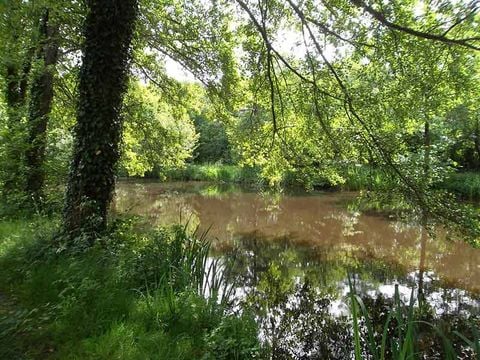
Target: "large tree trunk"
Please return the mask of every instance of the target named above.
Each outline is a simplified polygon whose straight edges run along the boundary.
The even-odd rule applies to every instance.
[[[43,167],[47,138],[47,129],[53,96],[54,67],[57,61],[58,47],[57,32],[57,28],[51,24],[49,17],[49,11],[47,8],[42,17],[39,28],[40,36],[40,41],[37,53],[37,61],[42,63],[33,78],[31,88],[29,112],[28,137],[28,147],[26,153],[26,190],[36,203],[40,202],[42,189],[44,181],[44,172]]]
[[[89,10],[85,26],[85,38],[83,62],[80,75],[78,112],[73,153],[68,185],[64,218],[66,231],[71,240],[80,235],[92,242],[97,234],[105,229],[107,213],[114,189],[116,165],[120,155],[120,144],[122,124],[120,113],[122,98],[126,88],[127,72],[131,41],[137,9],[137,0],[89,0],[88,4]]]
[[[11,63],[6,66],[6,102],[8,109],[13,109],[17,107],[19,103],[20,96],[19,87],[19,76],[17,67]]]

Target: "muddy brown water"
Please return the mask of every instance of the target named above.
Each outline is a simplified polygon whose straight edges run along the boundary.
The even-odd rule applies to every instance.
[[[207,183],[191,182],[164,183],[141,181],[121,181],[118,185],[114,206],[116,211],[144,216],[153,227],[188,221],[191,227],[199,227],[200,231],[208,230],[217,251],[228,253],[233,248],[237,249],[238,275],[243,288],[239,290],[260,302],[279,305],[283,300],[285,308],[289,308],[292,298],[304,291],[307,281],[309,289],[315,289],[313,298],[327,298],[329,303],[325,311],[331,315],[342,314],[348,289],[347,274],[353,274],[359,293],[377,303],[379,298],[392,299],[396,287],[406,300],[412,291],[423,293],[434,314],[439,316],[449,314],[479,315],[480,305],[480,251],[461,241],[450,241],[441,236],[429,238],[419,227],[380,215],[359,213],[350,209],[357,193],[295,193],[279,195],[261,193],[232,186],[221,186]],[[286,292],[283,297],[269,292],[272,288]],[[272,280],[275,284],[265,285],[266,278]],[[280,323],[275,326],[275,332],[281,327]],[[256,296],[262,293],[260,301]],[[280,313],[287,314],[284,308]]]
[[[123,181],[118,184],[115,205],[117,211],[146,216],[154,226],[188,221],[193,226],[199,226],[200,231],[209,229],[209,237],[226,246],[234,244],[238,239],[250,234],[266,241],[287,239],[292,247],[309,247],[314,251],[323,250],[322,255],[338,253],[348,253],[359,261],[379,260],[390,266],[401,267],[406,271],[414,272],[419,270],[423,245],[425,254],[424,267],[435,274],[442,281],[452,286],[480,293],[480,251],[461,241],[455,242],[437,238],[429,239],[422,245],[422,230],[415,226],[393,220],[381,215],[363,214],[348,210],[348,205],[355,199],[356,193],[324,193],[281,195],[262,194],[236,187],[223,187],[208,183],[188,182],[167,183]]]

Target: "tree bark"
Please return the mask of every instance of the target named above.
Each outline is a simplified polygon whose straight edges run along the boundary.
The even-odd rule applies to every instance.
[[[85,26],[85,37],[83,61],[80,76],[77,122],[74,132],[74,147],[67,191],[64,216],[65,230],[70,240],[79,239],[80,235],[91,244],[97,235],[105,229],[108,209],[114,189],[116,165],[120,155],[120,145],[122,122],[120,111],[122,100],[126,87],[128,62],[130,55],[130,47],[137,10],[137,0],[91,0],[87,2],[89,10]]]
[[[13,109],[17,107],[19,102],[19,96],[20,98],[19,90],[18,71],[17,67],[13,64],[8,64],[6,67],[6,101],[8,109]]]
[[[26,153],[26,191],[38,205],[41,200],[41,193],[45,176],[43,166],[47,140],[47,127],[52,104],[53,96],[54,67],[57,61],[58,54],[57,27],[51,24],[49,9],[46,9],[42,17],[39,28],[40,32],[40,41],[37,53],[37,59],[41,64],[38,71],[34,75],[31,87],[29,110],[28,139],[28,147]]]

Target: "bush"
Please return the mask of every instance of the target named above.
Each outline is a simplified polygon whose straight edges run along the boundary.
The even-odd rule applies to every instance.
[[[473,201],[474,200],[480,200],[480,173],[467,172],[463,173],[456,173],[452,175],[445,181],[441,185],[441,187],[456,194],[465,199]]]

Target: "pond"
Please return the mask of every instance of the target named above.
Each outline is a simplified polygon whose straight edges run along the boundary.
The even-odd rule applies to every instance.
[[[425,300],[421,318],[431,322],[442,319],[461,330],[466,324],[480,320],[480,251],[462,242],[448,241],[440,236],[431,239],[421,228],[378,214],[362,214],[352,209],[357,193],[327,192],[275,194],[261,193],[238,187],[195,182],[160,183],[141,181],[122,181],[118,185],[114,204],[116,211],[144,216],[153,225],[166,225],[181,222],[208,232],[217,255],[235,257],[234,274],[238,300],[248,302],[259,320],[263,337],[269,342],[277,358],[340,359],[349,357],[348,343],[351,332],[346,317],[348,310],[349,275],[354,283],[357,292],[371,311],[372,321],[382,322],[396,292],[407,303],[413,291],[415,298],[420,293]],[[437,356],[434,344],[426,336],[425,345],[431,359]]]

